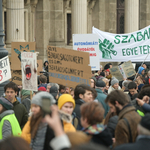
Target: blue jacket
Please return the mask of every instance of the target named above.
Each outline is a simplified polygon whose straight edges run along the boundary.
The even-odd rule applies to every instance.
[[[145,68],[141,67],[138,68],[138,72],[141,76],[143,70],[145,70]]]
[[[105,110],[104,117],[106,117],[106,116],[109,111],[109,107],[105,102],[105,98],[106,100],[107,95],[106,95],[102,92],[103,91],[99,89],[95,89],[97,92],[97,98],[96,98],[102,105]]]

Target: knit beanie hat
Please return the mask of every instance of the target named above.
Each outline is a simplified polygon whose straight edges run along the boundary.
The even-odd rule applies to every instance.
[[[75,109],[75,102],[73,98],[70,94],[63,94],[59,97],[58,102],[58,106],[60,110],[64,104],[68,102],[72,102],[74,106]]]
[[[22,89],[21,92],[22,97],[23,96],[27,96],[30,95],[30,91],[28,90],[26,90]]]
[[[111,82],[111,86],[112,86],[117,83],[119,83],[118,79],[114,78]]]
[[[142,118],[140,124],[140,125],[148,130],[150,130],[150,114],[148,113],[143,117]]]
[[[56,102],[52,95],[51,94],[47,92],[42,91],[38,93],[32,98],[31,103],[31,104],[35,104],[41,107],[42,107],[42,98],[45,97],[49,98],[49,99],[53,105],[55,102]]]
[[[13,106],[13,105],[10,101],[3,97],[0,97],[0,104],[7,110],[12,110]]]

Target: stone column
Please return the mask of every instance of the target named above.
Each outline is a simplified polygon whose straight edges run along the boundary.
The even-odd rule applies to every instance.
[[[22,42],[26,41],[24,39],[24,0],[7,0],[6,7],[7,5],[7,39],[6,41],[7,47],[10,47],[10,45],[12,41],[15,42],[20,41],[18,42]]]
[[[72,15],[72,34],[86,34],[87,32],[87,0],[73,0],[71,1]]]
[[[139,0],[125,0],[125,33],[128,33],[133,32],[139,30]]]

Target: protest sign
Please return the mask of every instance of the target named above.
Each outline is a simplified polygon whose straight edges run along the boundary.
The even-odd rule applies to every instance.
[[[21,55],[21,60],[22,76],[22,83],[23,89],[27,90],[36,91],[37,91],[37,57],[36,53],[30,52],[22,52]]]
[[[109,62],[107,61],[116,62],[128,61],[130,60],[133,62],[143,62],[143,60],[147,57],[147,59],[144,61],[149,61],[150,59],[150,54],[148,57],[146,56],[150,53],[150,42],[149,44],[150,38],[150,26],[135,32],[126,34],[114,34],[106,32],[101,31],[96,28],[93,27],[93,34],[97,34],[99,37],[99,42],[100,58],[99,58],[101,62]]]
[[[22,75],[21,70],[11,70],[12,76],[13,77],[9,80],[17,84],[18,85],[22,85]]]
[[[52,46],[48,46],[47,49],[48,58],[49,64],[49,80],[52,82],[64,85],[64,86],[73,87],[74,87],[79,84],[83,83],[89,85],[90,85],[90,80],[89,80],[91,76],[91,67],[87,65],[89,65],[89,53],[85,52],[80,52],[78,51],[61,48],[56,47]]]
[[[78,51],[89,52],[90,56],[90,65],[92,70],[98,70],[100,69],[99,60],[99,56],[100,58],[99,53],[100,53],[99,50],[98,39],[98,35],[94,34],[73,34],[73,49]]]
[[[125,62],[121,65],[126,77],[127,78],[132,76],[136,74],[134,67],[135,66],[133,66],[131,61],[127,61],[129,62]]]
[[[122,75],[118,66],[114,66],[111,68],[109,68],[110,71],[113,77],[114,77],[120,81],[124,80],[123,79],[123,75]]]
[[[0,83],[2,83],[10,79],[11,77],[10,64],[8,56],[5,57],[1,59],[0,60]]]
[[[37,60],[37,74],[40,75],[40,72],[43,71],[43,66],[42,68],[43,65],[42,60]]]
[[[36,49],[35,44],[35,42],[12,42],[11,45],[11,69],[16,70],[21,70],[21,52],[35,52],[35,47]]]

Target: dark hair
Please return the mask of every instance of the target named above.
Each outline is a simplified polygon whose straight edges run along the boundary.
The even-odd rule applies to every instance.
[[[108,103],[108,102],[114,105],[114,107],[116,103],[114,102],[117,101],[118,101],[119,104],[123,106],[128,103],[129,103],[129,99],[128,95],[123,92],[119,90],[115,90],[113,91],[109,94],[108,95],[105,100],[106,103]]]
[[[76,86],[74,92],[74,99],[77,100],[75,99],[80,99],[79,95],[82,94],[83,96],[86,92],[86,89],[88,91],[92,91],[92,88],[89,86],[85,84],[80,84]]]
[[[0,142],[0,150],[31,150],[29,145],[24,139],[17,137],[9,137],[4,140]]]
[[[139,99],[143,99],[144,96],[149,96],[150,98],[150,85],[144,85],[141,89],[140,93],[139,91],[138,97]]]
[[[97,96],[97,91],[94,89],[92,89],[93,100],[94,99],[95,100]]]
[[[47,77],[44,75],[40,75],[39,77],[39,81],[43,82],[41,83],[46,83],[47,81]]]
[[[5,93],[8,88],[11,88],[16,92],[14,93],[18,92],[18,88],[17,84],[13,82],[10,82],[4,86],[4,91]]]
[[[84,120],[86,118],[89,125],[94,125],[98,123],[101,123],[103,119],[104,115],[104,109],[100,103],[96,102],[92,101],[94,102],[90,102],[82,104],[80,108],[81,112],[81,115]]]
[[[63,85],[59,84],[59,92],[63,89],[64,91],[66,87]]]
[[[137,88],[137,84],[134,82],[130,82],[128,85],[128,89],[136,89]]]

